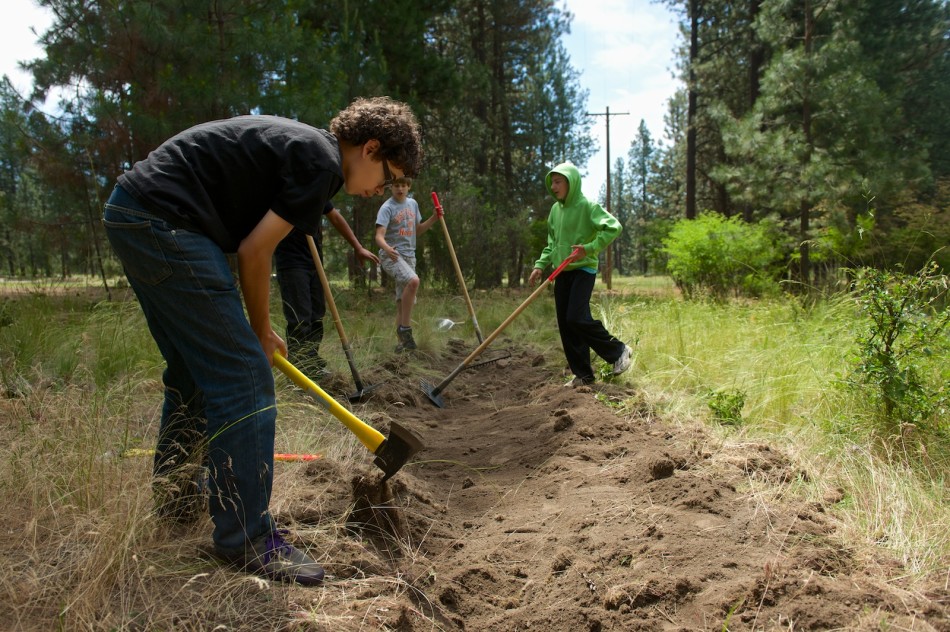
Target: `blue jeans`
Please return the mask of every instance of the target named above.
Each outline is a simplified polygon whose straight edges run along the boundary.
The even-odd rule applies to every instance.
[[[141,305],[150,330],[167,365],[163,375],[165,394],[156,458],[156,474],[168,463],[182,462],[206,440],[209,472],[210,512],[214,525],[213,542],[225,555],[243,552],[248,541],[275,530],[268,508],[272,489],[276,411],[274,380],[270,364],[245,315],[243,303],[224,251],[202,234],[179,229],[150,214],[122,188],[117,186],[105,207],[103,219],[107,236]],[[202,415],[207,424],[197,420]]]

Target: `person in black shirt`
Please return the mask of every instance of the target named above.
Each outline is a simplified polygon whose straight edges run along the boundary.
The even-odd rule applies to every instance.
[[[305,232],[295,229],[277,245],[275,252],[275,261],[282,302],[283,313],[287,324],[286,339],[290,360],[307,375],[314,377],[326,374],[326,362],[319,354],[324,332],[323,318],[326,312],[326,304],[322,284],[317,273]],[[353,248],[355,255],[360,263],[371,261],[379,265],[378,257],[360,244],[346,220],[330,201],[323,208],[323,215]],[[320,225],[313,236],[321,261],[323,256],[322,243],[322,229]]]
[[[165,359],[163,408],[153,469],[158,513],[170,519],[192,518],[194,507],[187,502],[189,474],[206,462],[215,551],[223,558],[259,575],[306,584],[320,583],[325,572],[309,555],[291,545],[270,515],[276,411],[272,357],[275,352],[287,355],[286,343],[272,329],[269,311],[271,263],[276,246],[294,227],[312,235],[316,231],[324,204],[342,188],[350,195],[379,196],[393,178],[418,173],[423,154],[418,123],[408,105],[384,97],[356,100],[332,119],[329,131],[274,116],[242,116],[198,125],[173,136],[123,174],[105,206],[103,221],[111,244],[140,303],[151,333]],[[238,281],[229,268],[227,253],[237,253]]]

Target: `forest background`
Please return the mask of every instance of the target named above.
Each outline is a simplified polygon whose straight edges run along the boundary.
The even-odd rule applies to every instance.
[[[572,19],[552,1],[264,0],[41,0],[56,18],[39,40],[44,54],[28,64],[34,92],[20,95],[9,81],[0,85],[0,315],[0,402],[9,418],[0,484],[9,498],[3,554],[9,568],[3,620],[93,628],[146,620],[151,628],[286,621],[296,597],[248,599],[240,580],[217,568],[192,602],[154,599],[164,585],[180,594],[208,565],[193,565],[199,535],[171,543],[153,527],[148,463],[101,458],[152,441],[162,363],[134,302],[71,291],[91,278],[114,289],[124,281],[99,226],[102,206],[118,173],[175,132],[201,121],[255,112],[288,116],[321,127],[355,96],[386,94],[410,102],[422,121],[428,159],[413,190],[425,210],[430,190],[439,191],[460,263],[475,288],[482,324],[500,323],[525,297],[519,288],[543,244],[550,199],[539,179],[550,166],[567,158],[582,166],[593,152],[591,105],[562,42]],[[716,442],[756,447],[763,438],[789,452],[790,492],[832,508],[842,536],[831,566],[856,566],[842,584],[871,568],[889,588],[910,577],[943,609],[947,594],[950,311],[947,307],[950,215],[950,6],[943,1],[687,0],[665,3],[681,27],[675,70],[683,87],[669,100],[662,141],[644,123],[631,147],[620,147],[610,173],[610,207],[626,228],[612,247],[616,289],[596,293],[594,312],[637,350],[636,366],[608,389],[637,385],[619,399],[590,395],[623,413],[646,409],[660,437],[695,418],[710,418],[716,440],[676,439],[697,455]],[[363,367],[394,367],[393,390],[411,377],[412,363],[391,360],[391,304],[362,297],[372,278],[357,272],[341,239],[326,239],[326,258],[343,312]],[[352,468],[365,457],[355,440],[331,435],[339,424],[314,424],[311,407],[293,404],[283,408],[280,443],[297,452],[319,450]],[[424,237],[418,264],[427,289],[420,320],[442,315],[463,318],[446,243],[437,234]],[[552,301],[540,301],[519,320],[521,343],[558,355]],[[363,242],[369,244],[379,200],[338,197],[336,201]],[[348,613],[354,583],[342,583],[329,602],[306,602],[314,617]],[[451,413],[474,408],[459,426],[523,413],[472,407],[479,399],[497,403],[484,389]],[[417,330],[425,357],[451,361],[445,341],[428,321]],[[904,566],[891,572],[861,561],[863,547],[890,548]],[[774,567],[766,563],[764,579],[750,574],[748,607],[761,609]],[[398,416],[431,417],[430,406],[398,393]],[[309,488],[288,485],[282,501],[318,506]],[[343,550],[349,538],[330,541],[306,533],[319,551]],[[756,487],[748,498],[767,521],[776,515]],[[559,379],[557,368],[530,365],[531,379]],[[43,291],[57,277],[80,279],[67,292]],[[462,558],[448,557],[443,576],[473,568]],[[723,630],[746,597],[735,598],[720,612]],[[677,592],[658,604],[673,613],[683,597]],[[338,377],[347,371],[338,353],[328,358]],[[683,301],[683,296],[710,296],[741,300]],[[495,376],[515,383],[511,365]],[[499,596],[487,583],[483,604]],[[818,628],[848,627],[824,618]],[[327,554],[342,569],[350,558]],[[586,193],[606,202],[607,190]]]
[[[551,0],[384,2],[237,0],[226,2],[41,0],[55,18],[39,40],[45,55],[25,64],[34,81],[33,94],[22,95],[7,81],[0,88],[0,267],[10,277],[94,275],[107,279],[118,272],[97,224],[102,204],[117,174],[174,133],[198,122],[248,113],[276,114],[321,126],[356,96],[386,94],[411,103],[423,123],[428,163],[413,189],[424,204],[429,190],[438,190],[452,218],[453,244],[475,287],[520,286],[543,243],[550,200],[539,179],[548,167],[568,158],[583,167],[594,149],[586,94],[562,42],[573,17]],[[631,147],[621,149],[610,173],[610,207],[627,228],[612,250],[614,269],[625,274],[668,273],[669,237],[677,221],[711,211],[755,226],[768,246],[755,283],[742,283],[742,292],[765,293],[781,281],[796,281],[789,287],[808,288],[838,282],[840,268],[867,265],[917,270],[932,257],[946,269],[950,239],[950,82],[950,11],[946,2],[873,0],[851,3],[809,0],[728,2],[688,0],[666,3],[679,19],[682,38],[676,57],[682,88],[670,99],[662,143],[643,123]],[[429,239],[418,264],[430,284],[455,279],[443,241]],[[362,241],[369,243],[378,200],[338,200]],[[59,101],[53,115],[36,108],[52,94]],[[331,243],[330,258],[345,256],[341,244]],[[351,264],[351,281],[367,282]],[[586,193],[605,202],[607,191]]]

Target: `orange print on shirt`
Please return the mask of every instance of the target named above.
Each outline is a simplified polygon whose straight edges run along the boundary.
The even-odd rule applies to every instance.
[[[415,220],[415,214],[410,207],[404,207],[395,214],[394,219],[396,223],[403,224],[398,231],[400,236],[409,237],[414,236]]]

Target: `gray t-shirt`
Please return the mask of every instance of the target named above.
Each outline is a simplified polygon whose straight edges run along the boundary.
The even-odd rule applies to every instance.
[[[389,245],[402,255],[411,257],[415,256],[417,229],[422,220],[418,204],[414,199],[408,197],[404,202],[397,202],[391,196],[379,209],[376,220],[376,225],[386,227],[385,239]]]

